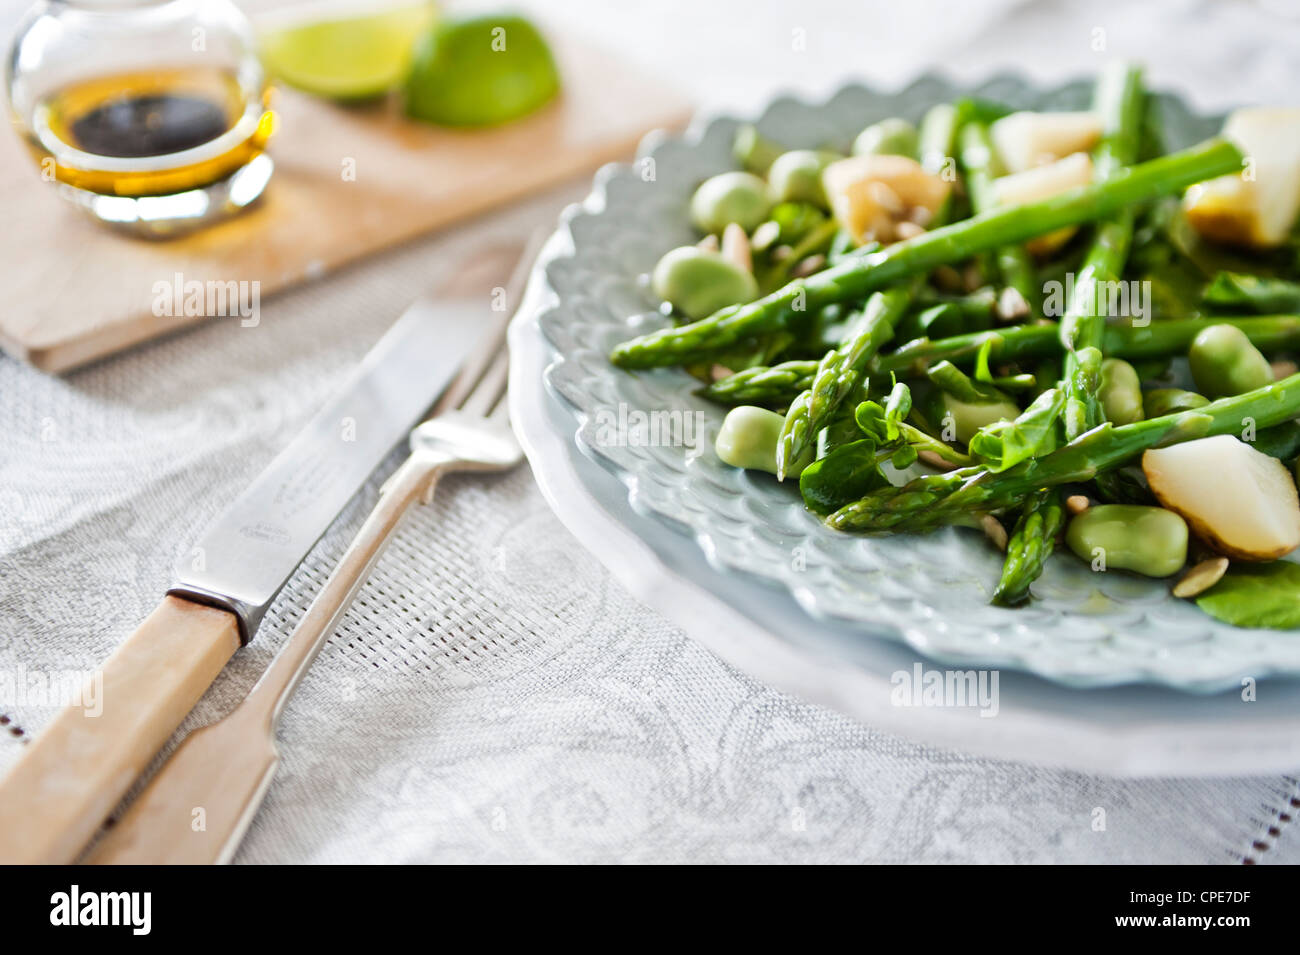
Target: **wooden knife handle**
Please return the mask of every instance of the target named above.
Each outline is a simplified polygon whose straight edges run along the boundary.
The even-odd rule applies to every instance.
[[[31,743],[26,752],[0,783],[0,864],[72,863],[138,776],[207,689],[240,644],[237,621],[233,613],[168,595],[140,626],[103,664],[95,693],[83,694],[82,705],[65,708]]]
[[[189,734],[120,819],[89,852],[83,862],[93,865],[125,864],[170,865],[222,864],[229,861],[253,818],[279,761],[270,719],[263,709],[241,706],[222,720]]]

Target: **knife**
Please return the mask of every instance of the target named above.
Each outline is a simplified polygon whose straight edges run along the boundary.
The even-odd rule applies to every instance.
[[[81,695],[96,706],[68,706],[39,734],[0,783],[0,863],[68,863],[75,858],[239,647],[251,640],[272,601],[307,554],[381,461],[406,435],[452,379],[464,358],[491,328],[487,318],[494,286],[519,258],[522,246],[514,244],[475,255],[473,265],[456,269],[453,284],[411,306],[369,352],[341,388],[291,442],[206,531],[174,570],[175,582],[152,613],[100,667],[94,692]]]

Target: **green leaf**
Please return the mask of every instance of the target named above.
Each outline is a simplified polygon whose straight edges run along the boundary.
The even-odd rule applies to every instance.
[[[863,434],[852,415],[841,415],[836,418],[826,427],[819,432],[817,439],[817,450],[816,457],[820,459],[825,457],[840,447],[863,439]]]
[[[861,431],[876,443],[879,451],[892,457],[895,467],[903,469],[915,462],[920,451],[929,451],[957,466],[964,466],[972,462],[969,457],[936,438],[905,421],[912,408],[910,388],[902,382],[896,382],[883,407],[877,401],[867,400],[859,404],[855,411],[855,419]]]
[[[1262,564],[1234,564],[1216,585],[1197,598],[1196,603],[1204,611],[1218,620],[1240,627],[1283,629],[1300,628],[1300,565],[1284,561]]]
[[[913,445],[905,445],[894,452],[890,460],[892,466],[899,470],[904,470],[914,464],[920,455]]]
[[[799,485],[806,507],[820,515],[827,515],[881,487],[890,484],[877,463],[876,443],[870,438],[840,446],[821,459],[806,467],[800,475]]]
[[[901,437],[900,426],[911,412],[912,405],[910,390],[906,384],[899,382],[894,385],[883,406],[873,400],[868,400],[859,404],[855,412],[855,418],[860,429],[882,446],[897,442]]]
[[[972,436],[968,446],[970,453],[991,471],[1005,470],[1029,458],[1054,451],[1059,444],[1058,424],[1065,401],[1065,394],[1058,387],[1043,391],[1015,420],[995,422],[982,428]]]
[[[1260,430],[1251,446],[1257,450],[1288,463],[1296,459],[1300,452],[1300,424],[1295,421],[1289,421]]]
[[[1021,389],[1035,387],[1037,383],[1035,376],[1031,374],[1023,374],[1003,376],[994,376],[990,367],[990,361],[993,349],[997,341],[992,337],[988,337],[981,345],[977,353],[973,378],[977,383],[1003,388]]]
[[[868,400],[860,403],[855,410],[855,419],[858,426],[864,433],[874,439],[877,444],[889,444],[893,439],[890,435],[886,409],[874,400]]]
[[[906,420],[911,411],[912,405],[910,390],[908,386],[900,382],[896,382],[891,390],[885,405],[885,421],[892,441],[899,437],[899,425]]]

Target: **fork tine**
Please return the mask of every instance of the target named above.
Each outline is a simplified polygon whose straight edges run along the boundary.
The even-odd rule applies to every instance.
[[[460,409],[465,413],[485,418],[505,391],[508,374],[508,351],[502,347],[497,353],[491,365],[485,372],[474,388],[461,404]]]
[[[506,329],[504,324],[480,344],[474,352],[468,356],[462,368],[432,409],[431,417],[461,407],[471,395],[496,356],[502,353]]]
[[[490,367],[494,358],[503,352],[509,323],[508,316],[501,316],[493,332],[466,360],[460,371],[430,411],[430,417],[458,408],[463,408]],[[522,296],[528,276],[547,235],[547,229],[536,229],[531,235],[506,285],[508,302],[516,304]]]

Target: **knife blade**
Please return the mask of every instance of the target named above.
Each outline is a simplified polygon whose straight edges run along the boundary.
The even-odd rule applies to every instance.
[[[198,540],[189,557],[178,561],[168,593],[231,611],[238,619],[242,644],[252,638],[270,604],[302,560],[385,456],[401,441],[452,378],[461,361],[482,337],[487,322],[470,320],[475,309],[485,313],[489,302],[486,294],[473,303],[420,301],[412,305],[372,349],[341,389]]]
[[[34,740],[0,783],[0,863],[66,863],[74,860],[149,761],[169,738],[239,646],[251,640],[272,601],[320,537],[381,461],[406,435],[449,384],[465,356],[497,326],[490,313],[495,287],[520,255],[521,243],[476,256],[473,266],[457,269],[442,298],[419,300],[386,332],[336,393],[293,440],[202,534],[189,560],[178,563],[175,582],[161,603],[91,677],[81,706],[65,707]]]

